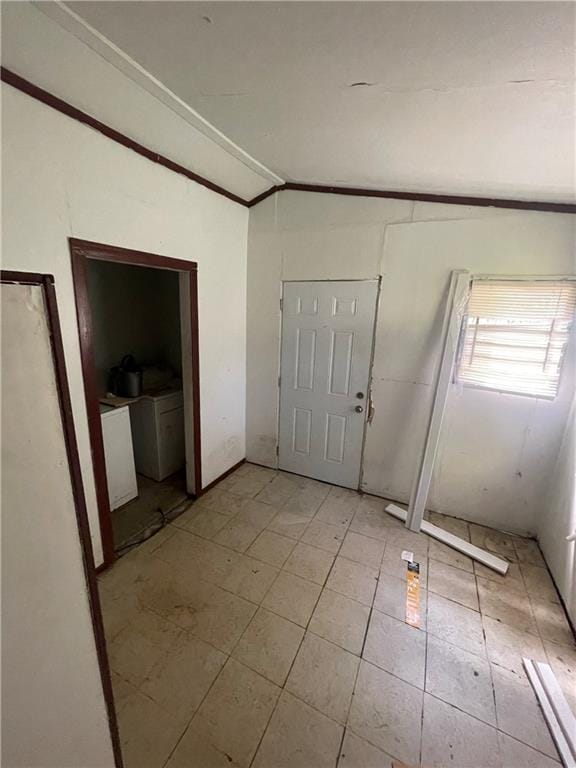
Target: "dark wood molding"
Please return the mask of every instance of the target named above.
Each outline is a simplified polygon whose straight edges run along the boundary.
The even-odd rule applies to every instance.
[[[409,192],[293,182],[273,186],[250,200],[246,200],[196,173],[148,148],[47,91],[1,66],[0,71],[0,79],[4,82],[64,114],[98,131],[112,140],[150,160],[203,186],[243,206],[252,207],[274,194],[283,190],[287,190],[362,197],[373,197],[457,205],[462,205],[557,213],[576,213],[576,203],[545,202],[464,195],[432,194],[421,192]]]
[[[115,561],[114,544],[106,476],[106,470],[96,373],[94,359],[92,323],[88,292],[87,271],[87,261],[91,259],[183,272],[188,275],[190,298],[192,384],[192,415],[194,426],[194,475],[197,495],[202,492],[201,459],[199,349],[197,263],[155,254],[69,237],[83,377],[99,517],[105,568]]]
[[[84,570],[88,593],[90,611],[96,649],[116,768],[122,768],[123,764],[112,687],[101,608],[96,579],[96,573],[91,536],[85,499],[68,382],[57,302],[53,275],[44,274],[2,271],[0,278],[2,283],[16,283],[30,285],[41,285],[43,289],[51,338],[52,353],[65,443],[68,461]]]
[[[246,458],[244,458],[232,466],[203,488],[200,495],[203,495],[216,486],[227,477],[234,472],[246,462]]]
[[[70,117],[98,131],[112,140],[133,151],[149,160],[185,177],[236,203],[246,206],[248,202],[244,199],[174,161],[148,148],[131,138],[107,125],[49,92],[37,86],[6,68],[0,67],[0,79],[4,82],[37,100]]]
[[[93,344],[92,321],[88,292],[87,259],[84,253],[76,250],[74,242],[70,241],[72,271],[80,347],[81,360],[93,469],[104,564],[110,565],[115,559],[114,544],[107,481],[103,439]]]
[[[322,185],[292,182],[288,182],[281,186],[274,188],[268,192],[272,194],[276,191],[287,190],[359,197],[372,197],[434,203],[472,206],[559,213],[576,213],[576,204],[568,203],[541,202],[524,200],[457,195],[433,194],[414,192],[408,192]],[[264,199],[268,194],[259,195],[259,199]],[[256,202],[261,201],[255,197]]]

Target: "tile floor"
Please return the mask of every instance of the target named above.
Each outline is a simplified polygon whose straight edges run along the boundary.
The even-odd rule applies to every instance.
[[[125,768],[385,768],[395,758],[410,765],[515,768],[558,768],[558,756],[520,663],[522,655],[549,661],[576,710],[576,645],[536,543],[432,513],[432,521],[511,560],[510,574],[504,578],[420,534],[410,533],[383,511],[385,501],[247,463],[158,534],[119,561],[99,579]],[[405,624],[405,564],[399,556],[404,548],[416,552],[421,565],[422,630]]]
[[[144,538],[148,529],[155,529],[162,524],[163,517],[188,498],[186,487],[185,471],[181,470],[162,481],[158,482],[138,474],[137,478],[138,494],[136,498],[113,511],[111,515],[114,543],[116,551],[121,551],[130,546],[131,542]]]

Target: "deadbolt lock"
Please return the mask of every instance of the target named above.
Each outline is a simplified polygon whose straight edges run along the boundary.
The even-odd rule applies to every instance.
[[[358,392],[357,391],[356,396],[359,399],[363,399],[364,397],[364,393],[362,392]]]

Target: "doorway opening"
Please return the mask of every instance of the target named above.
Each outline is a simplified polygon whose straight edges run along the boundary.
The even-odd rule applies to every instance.
[[[70,239],[83,372],[104,562],[107,567],[119,556],[151,536],[188,506],[188,498],[198,496],[201,492],[197,285],[197,264],[190,262],[84,241]]]

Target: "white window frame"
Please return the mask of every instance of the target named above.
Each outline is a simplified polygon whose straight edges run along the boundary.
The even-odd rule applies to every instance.
[[[566,358],[568,357],[572,336],[576,328],[576,323],[570,328],[568,341],[565,347],[560,364],[557,391],[555,395],[545,395],[514,391],[470,382],[459,378],[460,363],[463,351],[466,330],[467,310],[463,314],[458,343],[458,350],[453,372],[453,383],[466,388],[492,392],[503,395],[507,395],[552,401],[559,396]],[[482,281],[517,282],[569,282],[576,283],[576,275],[513,275],[479,274],[470,276],[470,291],[474,283]]]

